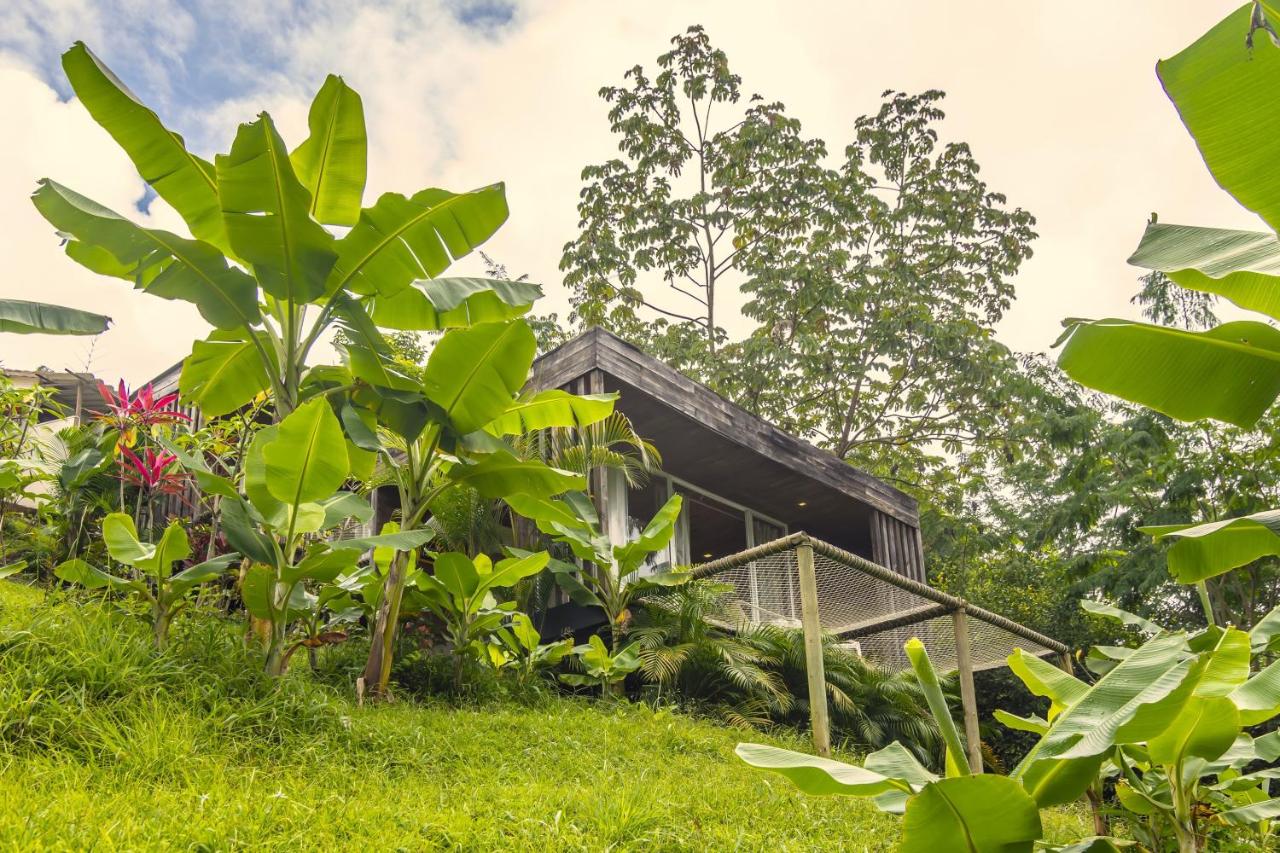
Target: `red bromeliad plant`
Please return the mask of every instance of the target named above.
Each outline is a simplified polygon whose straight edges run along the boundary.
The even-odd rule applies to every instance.
[[[120,477],[129,484],[141,489],[145,489],[154,494],[180,494],[188,479],[180,468],[175,468],[176,456],[166,451],[157,452],[149,448],[144,450],[141,457],[125,446],[117,446],[124,459],[121,463]]]
[[[108,424],[120,431],[122,440],[119,445],[123,448],[135,445],[138,428],[149,429],[153,426],[191,420],[189,416],[176,409],[178,393],[174,392],[156,397],[151,383],[146,385],[131,394],[122,378],[114,391],[106,383],[99,383],[99,390],[107,406],[107,412],[96,413],[99,420]]]

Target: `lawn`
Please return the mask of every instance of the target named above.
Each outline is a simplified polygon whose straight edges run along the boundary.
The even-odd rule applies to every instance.
[[[530,704],[497,701],[463,709],[404,701],[389,706],[357,707],[337,685],[311,679],[300,666],[278,686],[257,675],[229,625],[208,618],[182,621],[172,649],[160,658],[151,651],[146,626],[98,602],[43,602],[39,591],[7,582],[0,584],[0,837],[4,849],[255,849],[350,849],[362,844],[381,850],[627,850],[887,850],[895,839],[897,822],[861,800],[806,798],[780,779],[749,770],[731,755],[741,733],[673,712],[552,696]],[[1060,829],[1080,830],[1077,813],[1055,814]],[[799,738],[749,736],[802,748]]]

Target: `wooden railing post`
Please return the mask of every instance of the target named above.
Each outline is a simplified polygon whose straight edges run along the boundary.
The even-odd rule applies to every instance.
[[[953,612],[957,668],[960,685],[964,719],[964,725],[971,769],[975,773],[982,773],[983,767],[980,734],[972,665],[970,638],[967,623],[967,614],[962,607]]]
[[[819,607],[813,549],[808,537],[803,537],[796,546],[796,552],[801,598],[801,602],[812,734],[816,754],[826,757],[830,755],[831,743],[823,657],[822,630]]]

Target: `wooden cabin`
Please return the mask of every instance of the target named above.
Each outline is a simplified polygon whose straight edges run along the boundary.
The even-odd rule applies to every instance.
[[[723,557],[800,530],[924,583],[925,577],[917,502],[906,494],[748,412],[607,331],[594,328],[537,359],[529,383],[533,390],[560,388],[576,393],[620,392],[617,408],[629,418],[638,434],[656,445],[664,464],[643,487],[629,489],[621,472],[609,472],[608,482],[594,485],[604,525],[616,542],[637,531],[673,492],[684,495],[684,507],[669,560],[675,564],[692,564]]]

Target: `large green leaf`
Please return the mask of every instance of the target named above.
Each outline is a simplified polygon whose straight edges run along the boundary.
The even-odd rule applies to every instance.
[[[1091,782],[1105,752],[1116,744],[1139,742],[1157,736],[1170,725],[1194,686],[1194,678],[1202,671],[1185,658],[1185,635],[1165,633],[1147,642],[1098,681],[1057,715],[1051,729],[1031,750],[1013,773],[1042,806],[1068,801],[1081,795]]]
[[[480,576],[473,561],[464,554],[453,552],[437,554],[434,560],[434,577],[454,599],[459,605],[475,593],[480,581]]]
[[[1073,322],[1064,336],[1066,341],[1058,363],[1067,374],[1081,384],[1151,408],[1180,420],[1212,418],[1247,428],[1252,426],[1280,395],[1280,330],[1258,322],[1244,321],[1226,323],[1203,333],[1114,319]]]
[[[379,326],[395,329],[426,331],[463,327],[512,319],[526,314],[542,293],[541,286],[525,282],[479,278],[435,278],[418,281],[390,296],[378,296],[373,301],[372,316]]]
[[[1038,657],[1016,647],[1007,659],[1010,670],[1021,679],[1032,694],[1051,699],[1050,720],[1066,709],[1076,704],[1089,692],[1089,685]]]
[[[363,551],[372,548],[388,548],[398,550],[408,550],[419,547],[428,543],[436,537],[436,531],[429,528],[409,531],[390,531],[367,537],[359,537],[341,540],[336,546],[344,549],[355,548]]]
[[[1269,820],[1280,817],[1280,798],[1273,798],[1224,811],[1217,814],[1216,819],[1226,824],[1234,826],[1251,826],[1265,820]]]
[[[1253,653],[1257,654],[1267,649],[1275,637],[1280,634],[1280,606],[1277,606],[1267,613],[1263,618],[1259,620],[1249,632]]]
[[[229,566],[240,559],[240,554],[230,553],[213,558],[190,567],[174,575],[170,580],[170,590],[174,596],[181,596],[195,586],[215,579],[225,574]]]
[[[159,542],[154,544],[140,542],[134,520],[125,513],[116,512],[107,515],[102,524],[102,537],[113,560],[133,567],[146,574],[159,578],[167,578],[171,573],[173,563],[187,558],[192,554],[185,528],[175,519],[165,529]]]
[[[1280,229],[1280,176],[1274,166],[1280,156],[1280,113],[1271,107],[1280,88],[1280,51],[1263,31],[1248,45],[1253,4],[1245,4],[1175,57],[1159,62],[1156,72],[1216,181],[1247,208],[1259,214],[1273,231]],[[1280,24],[1269,4],[1263,4],[1272,27]]]
[[[232,547],[255,562],[267,564],[275,563],[277,556],[277,551],[273,539],[256,526],[245,503],[239,499],[222,501],[220,508],[222,527],[228,542]]]
[[[214,166],[188,151],[182,137],[166,128],[154,112],[141,103],[81,41],[77,43],[62,56],[63,68],[80,101],[94,118],[126,152],[141,176],[185,221],[195,237],[222,248],[228,247],[219,201]]]
[[[0,333],[74,335],[96,335],[105,331],[112,320],[108,317],[67,307],[13,299],[0,299]]]
[[[196,404],[207,418],[213,418],[233,412],[252,401],[257,395],[270,387],[271,382],[257,347],[249,340],[225,340],[212,337],[207,340],[193,342],[191,354],[184,360],[179,380],[179,389],[184,399]]]
[[[1242,307],[1280,319],[1280,243],[1272,233],[1243,231],[1152,223],[1147,227],[1139,246],[1128,262],[1133,265],[1166,273],[1171,280],[1184,287],[1222,296]]]
[[[891,778],[870,770],[821,757],[760,744],[740,743],[735,750],[738,757],[751,766],[781,774],[807,794],[826,795],[839,794],[857,796],[872,796],[896,790],[910,792],[911,786],[906,780]]]
[[[89,564],[83,559],[77,558],[65,561],[54,568],[54,575],[64,581],[77,584],[88,589],[98,589],[106,587],[123,590],[131,590],[138,589],[140,582],[123,579],[107,573]]]
[[[671,496],[649,521],[637,537],[622,545],[613,547],[612,553],[617,565],[620,576],[625,576],[639,569],[649,555],[666,548],[674,535],[676,523],[682,509],[682,495],[676,494]]]
[[[586,479],[580,475],[551,467],[537,460],[520,459],[505,450],[483,455],[477,460],[456,464],[449,468],[448,475],[451,479],[475,489],[487,498],[500,498],[516,494],[544,497],[586,488]]]
[[[1207,523],[1140,527],[1140,531],[1150,535],[1157,541],[1164,539],[1176,540],[1168,551],[1169,570],[1179,582],[1189,584],[1222,574],[1266,556],[1280,555],[1280,510],[1268,510],[1247,516]]]
[[[1239,711],[1242,725],[1251,726],[1264,722],[1280,714],[1280,660],[1268,666],[1238,687],[1229,695],[1229,699]]]
[[[988,775],[979,775],[942,780],[928,785],[908,801],[902,824],[903,837],[898,850],[902,853],[948,853],[953,850],[968,853],[1028,853],[1043,833],[1038,808],[1019,783],[1007,777]]]
[[[367,173],[367,138],[361,97],[339,77],[330,74],[315,97],[308,116],[309,137],[289,156],[298,178],[311,196],[311,214],[320,223],[352,227],[358,220]]]
[[[507,588],[515,585],[518,581],[541,572],[548,565],[549,557],[547,552],[543,551],[502,560],[495,564],[490,572],[481,576],[477,593],[481,593],[494,589]]]
[[[1211,761],[1217,758],[1233,745],[1240,728],[1239,712],[1229,699],[1222,697],[1211,698],[1194,697],[1185,703],[1178,715],[1164,732],[1148,742],[1147,749],[1152,762],[1179,768],[1188,758],[1199,758]]]
[[[283,583],[290,584],[306,579],[324,583],[332,582],[339,576],[353,571],[361,554],[358,550],[341,547],[344,543],[335,543],[338,549],[331,548],[328,543],[321,542],[311,545],[303,558],[294,565],[283,567],[280,578]]]
[[[882,749],[868,755],[864,762],[864,768],[890,778],[907,782],[913,791],[918,791],[929,783],[937,781],[939,777],[920,763],[912,752],[899,742],[895,741]],[[910,797],[910,792],[894,790],[877,795],[874,800],[878,808],[889,813],[902,814]]]
[[[346,444],[341,427],[326,399],[317,398],[300,406],[279,424],[277,437],[263,445],[262,452],[265,464],[266,486],[272,497],[290,506],[320,501],[331,496],[345,482],[350,470]]]
[[[433,348],[424,371],[423,388],[426,397],[442,408],[461,435],[480,429],[506,411],[515,395],[527,381],[536,349],[536,342],[530,327],[522,319],[508,322],[487,324],[447,332]]]
[[[1152,621],[1104,602],[1099,602],[1088,599],[1082,599],[1080,603],[1083,610],[1092,614],[1116,620],[1127,626],[1134,627],[1148,635],[1158,634],[1164,631],[1163,627]]]
[[[193,303],[208,322],[218,328],[229,329],[256,324],[260,318],[257,283],[243,271],[229,264],[221,251],[208,243],[184,238],[163,230],[142,228],[113,211],[48,179],[41,181],[32,201],[44,217],[73,242],[68,244],[68,253],[98,273],[125,278],[152,295]],[[78,243],[100,252],[87,256],[72,250]],[[110,264],[99,263],[104,251],[110,258]]]
[[[574,395],[559,389],[551,389],[521,396],[511,403],[506,412],[484,427],[489,432],[496,435],[514,435],[547,428],[581,428],[608,418],[618,397],[617,393],[585,395]]]
[[[263,112],[257,120],[240,126],[229,154],[215,157],[219,192],[228,238],[237,255],[251,265],[262,289],[283,302],[299,304],[315,300],[324,293],[326,279],[336,260],[334,237],[310,216],[311,197],[295,174],[283,142],[269,116]]]
[[[394,296],[416,280],[436,277],[455,260],[468,254],[491,236],[506,219],[508,212],[503,184],[496,184],[472,192],[456,194],[440,189],[423,190],[408,198],[397,193],[386,193],[372,206],[361,211],[358,222],[337,245],[338,257],[326,289],[331,293],[344,289],[366,295]]]

